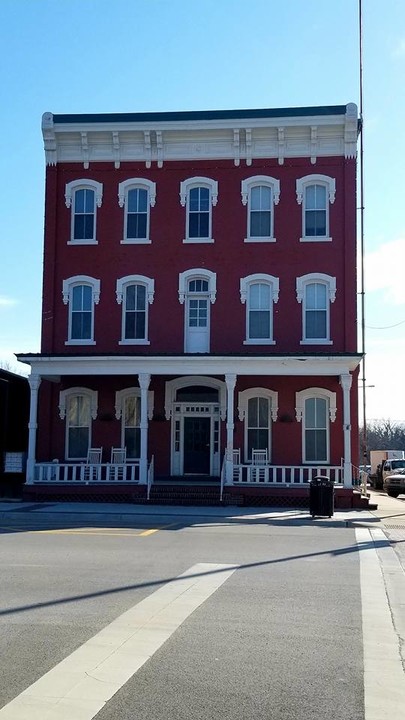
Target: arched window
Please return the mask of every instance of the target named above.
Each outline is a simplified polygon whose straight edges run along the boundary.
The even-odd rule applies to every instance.
[[[258,175],[243,180],[241,185],[242,203],[248,207],[247,230],[247,235],[244,242],[275,242],[274,231],[274,205],[278,205],[280,194],[280,181],[270,176]]]
[[[336,293],[336,278],[327,275],[322,273],[311,273],[297,278],[297,301],[302,304],[302,337],[301,344],[332,344],[330,337],[330,303],[335,301]]]
[[[156,184],[148,179],[138,178],[132,178],[119,183],[119,188],[118,197],[120,207],[125,207],[124,222],[124,230],[122,243],[136,243],[141,244],[150,243],[150,207],[154,207],[156,200]]]
[[[252,274],[241,279],[240,284],[240,290],[241,302],[246,304],[246,338],[243,344],[274,344],[273,333],[273,303],[278,303],[279,289],[279,280],[273,276],[265,274]]]
[[[66,419],[65,454],[67,460],[81,460],[86,459],[88,450],[91,445],[91,438],[92,420],[97,417],[97,408],[98,396],[97,391],[79,387],[74,387],[60,392],[59,412],[61,419]]]
[[[334,203],[336,186],[335,179],[328,176],[317,174],[312,174],[296,180],[297,203],[302,204],[302,234],[301,241],[331,241],[329,217],[329,204]]]
[[[278,405],[278,393],[269,389],[257,387],[248,389],[239,393],[238,398],[238,405],[239,419],[244,421],[244,451],[245,461],[248,462],[252,459],[252,450],[267,450],[269,461],[271,457],[271,423],[277,419]]]
[[[140,459],[140,429],[141,407],[141,390],[137,387],[130,387],[116,392],[115,404],[116,418],[121,421],[121,446],[126,448],[126,455],[127,459]],[[148,391],[148,418],[151,419],[153,414],[153,406],[154,398],[153,391]]]
[[[149,344],[148,335],[148,305],[152,303],[154,298],[154,280],[145,276],[137,275],[131,275],[117,280],[116,294],[118,303],[122,305],[122,333],[120,344]]]
[[[180,187],[180,197],[181,205],[186,207],[186,233],[184,242],[196,243],[199,242],[214,242],[212,235],[212,206],[216,206],[218,197],[218,182],[206,177],[193,177],[181,182]]]
[[[100,280],[87,276],[74,276],[63,281],[63,303],[69,305],[68,334],[68,341],[64,344],[84,344],[86,345],[95,344],[94,335],[94,305],[99,303],[100,291]]]
[[[334,421],[336,416],[336,394],[328,390],[314,387],[296,393],[296,413],[297,421],[302,421],[302,457],[304,463],[328,463],[330,452],[330,421]]]
[[[72,207],[71,222],[71,230],[70,243],[79,244],[93,244],[97,243],[96,234],[96,208],[101,207],[103,187],[102,184],[96,181],[87,179],[81,179],[67,183],[65,191],[65,201],[68,208]]]

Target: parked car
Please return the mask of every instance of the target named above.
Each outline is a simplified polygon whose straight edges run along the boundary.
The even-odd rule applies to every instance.
[[[389,496],[397,498],[399,494],[405,493],[405,467],[399,467],[384,478],[383,484],[383,488]]]

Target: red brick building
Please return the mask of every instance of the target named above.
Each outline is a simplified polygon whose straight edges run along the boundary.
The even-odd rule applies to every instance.
[[[276,492],[306,494],[310,478],[322,471],[351,495],[354,462],[358,459],[357,380],[358,368],[356,304],[356,153],[358,122],[356,105],[254,110],[95,115],[44,115],[42,125],[47,163],[42,333],[41,353],[17,356],[31,366],[31,408],[27,493],[81,491],[143,497],[161,478],[187,483],[208,478],[228,493],[264,493],[269,501]],[[111,463],[111,448],[126,448],[124,466]],[[97,463],[89,463],[88,448],[103,448]]]

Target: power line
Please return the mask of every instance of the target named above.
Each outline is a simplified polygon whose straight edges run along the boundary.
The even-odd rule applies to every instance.
[[[379,330],[383,330],[392,328],[397,327],[405,323],[405,320],[403,320],[399,322],[391,325],[383,326],[370,326],[366,325],[365,327],[368,329]]]

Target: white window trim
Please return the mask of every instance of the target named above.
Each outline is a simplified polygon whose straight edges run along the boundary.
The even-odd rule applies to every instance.
[[[71,208],[71,223],[70,240],[66,243],[69,245],[93,245],[98,244],[97,237],[97,208],[102,207],[103,191],[103,187],[102,183],[89,179],[84,178],[68,182],[65,187],[65,203],[67,208]],[[94,222],[94,237],[88,240],[84,239],[78,240],[74,240],[74,205],[73,200],[75,192],[80,189],[92,189],[95,193]]]
[[[97,418],[98,408],[98,391],[83,387],[72,387],[59,392],[59,415],[62,420],[66,420],[66,411],[68,399],[72,396],[82,395],[87,396],[90,400],[90,405],[91,419],[94,420]],[[65,423],[65,459],[68,460],[83,459],[81,458],[72,458],[68,456],[68,423]],[[92,423],[90,423],[89,432],[89,447],[91,447],[92,429]]]
[[[119,183],[118,189],[118,202],[120,207],[124,209],[124,234],[120,244],[151,244],[150,233],[150,207],[154,207],[156,203],[156,183],[144,178],[131,178]],[[132,189],[142,189],[146,190],[148,194],[147,213],[147,223],[146,238],[127,238],[127,208],[128,192]]]
[[[182,207],[186,207],[186,233],[182,243],[188,243],[192,244],[199,243],[214,243],[214,240],[212,236],[212,207],[217,206],[218,196],[218,182],[208,177],[196,176],[195,177],[189,178],[180,183],[180,202]],[[209,228],[209,233],[208,238],[189,238],[189,196],[190,190],[198,187],[204,187],[210,190]]]
[[[277,421],[278,413],[278,392],[265,388],[257,387],[245,390],[238,393],[238,412],[239,420],[244,421],[244,450],[245,460],[247,463],[248,435],[248,424],[247,420],[248,412],[248,403],[250,399],[259,397],[268,399],[270,406],[270,418],[273,422]],[[271,457],[272,441],[271,423],[268,429],[269,435],[268,439],[269,457],[269,462]]]
[[[121,420],[123,412],[125,401],[127,398],[133,396],[141,398],[141,389],[138,387],[129,387],[115,392],[115,416],[117,420]],[[147,391],[148,401],[148,410],[147,412],[149,421],[152,420],[154,408],[154,391]]]
[[[302,460],[304,464],[314,464],[314,460],[306,460],[305,455],[305,423],[301,421],[304,419],[305,406],[305,402],[307,399],[314,398],[324,399],[328,402],[329,414],[329,418],[330,422],[335,422],[337,409],[336,402],[336,393],[323,388],[313,387],[302,390],[296,393],[296,421],[302,423]],[[323,461],[316,461],[316,465],[329,464],[330,460],[330,429],[328,425],[327,429],[327,459]]]
[[[68,339],[65,343],[65,345],[94,345],[97,343],[94,339],[94,306],[99,304],[100,294],[100,280],[86,275],[77,275],[63,280],[62,295],[64,304],[69,305],[68,320]],[[75,285],[89,285],[92,289],[92,318],[91,339],[80,340],[80,339],[71,339],[71,325],[72,315],[71,310],[72,290]]]
[[[302,235],[299,242],[331,242],[332,238],[330,234],[330,225],[329,204],[333,204],[335,200],[336,188],[336,181],[332,177],[320,174],[310,174],[296,180],[296,193],[297,203],[302,206]],[[305,190],[308,186],[318,184],[325,186],[329,200],[326,204],[326,235],[322,237],[305,236]]]
[[[145,339],[124,339],[124,333],[125,323],[124,312],[122,313],[121,330],[121,339],[118,344],[121,345],[150,345],[149,337],[149,318],[148,305],[152,305],[154,298],[154,279],[141,275],[129,275],[122,278],[117,279],[116,286],[116,300],[119,305],[122,305],[124,301],[124,296],[127,285],[138,284],[146,286],[146,292],[147,300],[145,308],[146,313],[145,322]]]
[[[264,283],[271,286],[271,305],[270,309],[271,317],[271,337],[267,339],[248,339],[248,326],[249,324],[248,309],[246,313],[245,336],[244,345],[275,345],[274,334],[274,321],[273,304],[278,303],[279,297],[279,280],[280,279],[268,274],[256,273],[240,279],[240,295],[241,303],[245,305],[248,298],[249,288],[251,284],[259,283]]]
[[[302,338],[300,342],[301,345],[332,345],[333,342],[330,338],[330,304],[334,302],[336,298],[336,278],[322,273],[309,273],[296,279],[296,294],[298,303],[302,304]],[[327,338],[322,338],[308,339],[304,338],[305,318],[305,286],[313,283],[320,283],[326,285],[329,302],[326,309],[327,315]]]
[[[184,304],[188,291],[188,282],[192,279],[202,279],[208,281],[208,293],[211,304],[214,304],[216,299],[216,273],[213,272],[205,268],[193,268],[179,274],[179,287],[178,291],[180,304]]]
[[[241,181],[241,190],[242,204],[248,207],[247,216],[247,234],[244,240],[245,243],[254,242],[276,242],[276,238],[274,236],[274,206],[278,205],[280,197],[280,181],[272,176],[262,175],[255,175]],[[250,207],[251,189],[256,186],[264,186],[269,187],[272,191],[271,224],[271,234],[267,237],[262,236],[258,237],[250,235]]]

